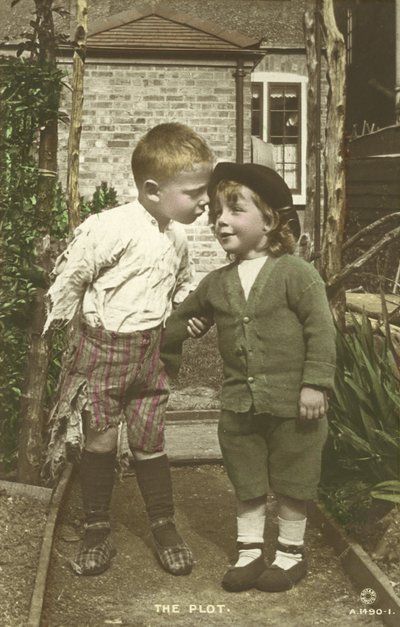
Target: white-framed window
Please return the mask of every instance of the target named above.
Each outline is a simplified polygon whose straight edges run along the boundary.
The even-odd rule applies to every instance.
[[[254,72],[252,76],[252,127],[251,134],[272,145],[273,156],[276,169],[285,180],[292,192],[295,204],[305,204],[306,172],[306,146],[307,134],[306,129],[307,77],[288,73]]]

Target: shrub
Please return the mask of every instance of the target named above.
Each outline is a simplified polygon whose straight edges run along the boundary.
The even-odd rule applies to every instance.
[[[1,219],[0,261],[2,266],[0,300],[0,436],[1,448],[10,456],[15,448],[18,409],[23,381],[23,371],[28,342],[27,328],[30,322],[31,307],[34,294],[38,285],[43,286],[43,273],[35,264],[35,243],[40,222],[37,209],[37,185],[38,179],[37,150],[40,128],[51,118],[57,115],[58,97],[61,87],[62,71],[20,59],[1,59],[0,70],[0,115],[1,119],[0,140],[0,197]]]
[[[393,502],[400,502],[399,466],[400,462],[400,409],[399,374],[390,345],[390,337],[374,334],[368,318],[364,313],[360,322],[353,316],[353,331],[345,333],[338,331],[337,352],[337,367],[334,392],[329,413],[330,425],[330,439],[324,457],[323,482],[324,492],[337,490],[340,483],[344,480],[350,482],[362,481],[364,499],[376,498]],[[355,490],[353,502],[360,499],[360,495]]]

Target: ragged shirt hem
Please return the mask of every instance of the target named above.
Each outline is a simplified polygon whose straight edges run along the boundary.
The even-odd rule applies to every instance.
[[[78,463],[80,459],[84,445],[83,422],[83,413],[88,410],[87,381],[83,376],[70,391],[67,398],[63,398],[62,402],[58,401],[53,409],[50,418],[50,438],[42,471],[42,478],[46,484],[53,484],[58,480],[67,462]],[[127,426],[123,420],[118,425],[118,439],[116,461],[116,472],[120,477],[128,469],[133,456],[129,448]],[[104,427],[103,431],[110,427]]]

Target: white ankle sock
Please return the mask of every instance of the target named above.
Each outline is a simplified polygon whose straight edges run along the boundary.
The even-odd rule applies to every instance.
[[[264,530],[266,513],[266,501],[263,496],[261,499],[255,499],[245,502],[237,500],[237,527],[238,533],[237,540],[243,544],[263,543]],[[245,548],[239,550],[239,558],[234,567],[242,567],[247,565],[259,557],[263,551],[258,548],[249,549]]]
[[[307,518],[300,520],[293,521],[284,519],[278,517],[279,531],[278,542],[287,546],[296,546],[303,547],[304,543],[304,538]],[[286,553],[279,550],[276,551],[275,559],[272,565],[276,565],[285,570],[287,570],[303,559],[302,553]]]
[[[272,565],[278,566],[284,570],[288,570],[303,559],[302,554],[295,554],[282,552],[277,550],[275,554],[275,558]]]
[[[261,549],[240,549],[239,552],[239,560],[235,563],[235,567],[242,567],[247,565],[252,562],[256,559],[260,557],[262,552]]]

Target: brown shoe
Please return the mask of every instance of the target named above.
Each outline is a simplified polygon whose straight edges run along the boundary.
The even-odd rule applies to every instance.
[[[77,574],[83,576],[97,575],[102,573],[109,568],[112,559],[116,554],[116,550],[111,541],[110,536],[110,525],[107,523],[93,523],[85,526],[85,535],[81,547],[75,560],[71,560],[70,564],[73,571]]]
[[[175,576],[187,575],[191,573],[193,566],[193,556],[189,547],[177,531],[175,526],[174,519],[161,519],[151,524],[151,528],[155,545],[157,556],[164,570]]]

